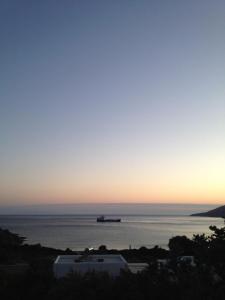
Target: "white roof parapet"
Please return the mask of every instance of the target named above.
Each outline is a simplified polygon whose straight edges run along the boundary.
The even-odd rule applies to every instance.
[[[128,270],[128,265],[125,259],[120,255],[99,255],[85,254],[83,255],[62,255],[57,257],[54,263],[53,268],[54,273],[57,278],[63,277],[67,275],[71,272],[74,272],[82,274],[93,271],[100,272],[107,272],[113,276],[118,276],[122,270]]]

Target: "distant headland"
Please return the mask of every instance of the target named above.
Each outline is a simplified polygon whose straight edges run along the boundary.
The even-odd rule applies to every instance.
[[[225,205],[221,206],[215,209],[207,211],[208,212],[196,213],[191,215],[191,216],[195,216],[210,217],[216,217],[221,218],[225,217]]]

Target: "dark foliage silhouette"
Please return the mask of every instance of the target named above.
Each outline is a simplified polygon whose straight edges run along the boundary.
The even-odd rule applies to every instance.
[[[139,249],[125,250],[119,252],[130,261],[144,261],[149,263],[149,267],[146,271],[137,274],[133,274],[128,271],[121,272],[121,276],[114,278],[110,277],[107,273],[87,273],[83,276],[71,273],[67,277],[59,279],[54,278],[52,270],[52,263],[58,253],[74,253],[68,249],[65,251],[42,247],[39,245],[28,245],[24,244],[24,239],[8,231],[0,230],[1,260],[6,256],[6,248],[8,251],[8,262],[4,261],[4,264],[20,261],[26,261],[29,265],[29,269],[22,274],[10,274],[6,272],[0,272],[0,299],[7,300],[37,300],[41,299],[46,300],[84,300],[88,299],[109,300],[115,299],[132,300],[156,299],[193,300],[198,299],[210,300],[225,299],[225,228],[218,228],[211,225],[212,234],[208,236],[204,235],[194,235],[191,240],[184,236],[173,237],[169,242],[169,251],[157,247],[150,249],[143,247]],[[195,266],[174,263],[176,258],[181,255],[194,255],[196,263]],[[171,260],[166,268],[158,269],[157,264],[157,258],[167,258]],[[104,245],[94,252],[97,253],[118,253],[118,250],[108,250]]]

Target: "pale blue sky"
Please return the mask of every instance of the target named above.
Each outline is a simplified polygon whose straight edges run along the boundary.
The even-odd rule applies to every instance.
[[[186,188],[194,189],[189,201],[204,201],[204,196],[200,197],[204,184],[210,186],[209,193],[219,189],[216,201],[225,200],[224,180],[225,150],[225,1],[220,0],[160,1],[15,1],[0,2],[0,128],[1,144],[0,167],[1,191],[0,198],[2,203],[38,202],[39,197],[51,201],[62,200],[66,189],[65,201],[93,200],[120,201],[134,199],[125,193],[131,184],[138,182],[136,198],[140,189],[144,190],[144,201],[165,200],[166,196],[152,192],[151,181],[156,177],[155,187],[165,189],[168,178],[173,177],[171,185]],[[181,197],[168,190],[168,200],[182,201]],[[193,180],[194,184],[182,185],[180,181]],[[212,194],[206,201],[214,202]],[[124,192],[117,194],[116,188]],[[142,201],[142,194],[136,201]]]

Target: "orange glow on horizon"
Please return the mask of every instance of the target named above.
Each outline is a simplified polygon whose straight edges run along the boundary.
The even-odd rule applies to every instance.
[[[17,195],[11,195],[10,198],[5,196],[6,202],[2,199],[1,204],[10,204],[12,199],[17,199],[13,201],[13,204],[48,204],[61,204],[84,203],[174,203],[207,204],[221,204],[225,203],[225,196],[222,190],[210,190],[209,188],[204,191],[200,189],[186,190],[170,187],[164,187],[160,190],[151,188],[137,187],[133,186],[128,189],[117,188],[116,190],[111,189],[99,190],[95,188],[89,188],[85,191],[63,190],[56,189],[57,191],[52,190],[48,191],[28,191],[23,191],[23,193],[17,193]]]
[[[72,168],[70,172],[68,169],[51,172],[43,172],[44,175],[32,176],[28,173],[11,183],[10,178],[7,183],[3,181],[0,184],[0,204],[17,204],[70,203],[191,203],[220,204],[225,203],[225,161],[218,156],[216,160],[203,159],[202,161],[196,160],[183,162],[181,167],[181,161],[173,161],[165,162],[160,165],[147,165],[145,168],[140,165],[128,165],[130,164],[116,166],[112,165],[110,171],[105,168],[92,169],[88,168],[79,173],[74,172]]]

